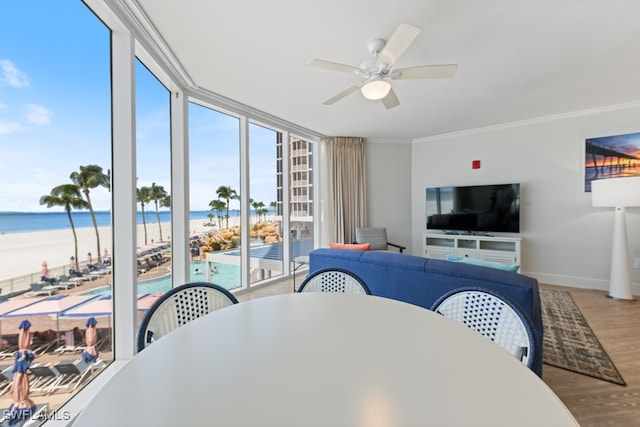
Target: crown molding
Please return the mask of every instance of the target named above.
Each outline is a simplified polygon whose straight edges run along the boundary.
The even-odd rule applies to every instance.
[[[104,0],[124,23],[126,27],[130,30],[136,40],[163,69],[168,74],[179,83],[182,87],[189,88],[196,88],[197,86],[192,78],[179,61],[159,32],[150,20],[144,10],[136,0]]]
[[[412,143],[421,143],[469,135],[529,125],[567,119],[611,112],[640,107],[640,101],[633,102],[605,106],[582,110],[572,112],[546,116],[501,124],[449,133],[413,139]]]

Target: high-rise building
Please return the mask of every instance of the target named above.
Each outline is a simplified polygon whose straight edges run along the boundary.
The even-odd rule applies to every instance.
[[[292,229],[292,234],[302,233],[306,228],[307,234],[313,222],[313,143],[291,136],[289,140],[289,187],[290,221]],[[277,198],[276,215],[282,217],[283,193],[284,189],[283,182],[283,151],[281,134],[279,134],[277,145]]]

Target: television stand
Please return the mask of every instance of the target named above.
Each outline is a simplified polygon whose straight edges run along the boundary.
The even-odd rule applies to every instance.
[[[448,255],[453,256],[474,258],[482,260],[507,264],[521,264],[521,237],[500,237],[485,235],[468,235],[441,233],[427,233],[423,235],[423,253],[425,257],[437,259],[446,259]]]

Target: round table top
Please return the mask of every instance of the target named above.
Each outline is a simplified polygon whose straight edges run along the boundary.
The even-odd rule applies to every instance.
[[[80,414],[74,426],[152,425],[157,426],[199,425],[244,426],[482,426],[566,426],[578,424],[553,391],[533,372],[500,347],[465,326],[423,308],[390,299],[360,295],[319,293],[300,293],[261,298],[233,305],[195,320],[165,336],[138,354],[110,379]]]

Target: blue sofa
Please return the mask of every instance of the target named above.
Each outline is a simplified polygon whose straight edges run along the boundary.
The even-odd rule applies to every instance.
[[[542,377],[542,363],[543,331],[538,283],[536,279],[517,273],[480,266],[382,251],[367,251],[347,249],[333,249],[319,248],[309,253],[309,273],[326,268],[342,268],[353,272],[364,280],[373,295],[395,299],[430,309],[439,297],[456,288],[467,286],[474,286],[492,289],[505,295],[522,308],[532,321],[536,352],[532,368],[538,375]]]

